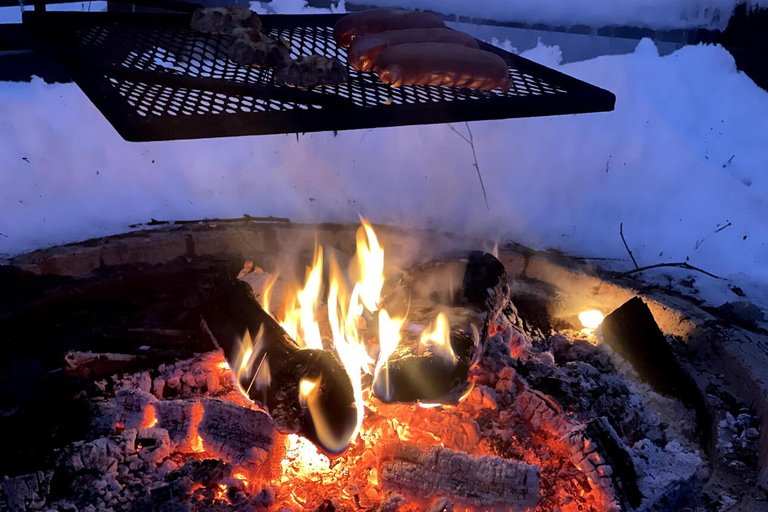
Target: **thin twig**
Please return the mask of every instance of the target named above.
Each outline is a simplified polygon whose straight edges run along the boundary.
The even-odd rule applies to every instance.
[[[635,259],[632,252],[629,247],[624,236],[623,229],[623,223],[621,223],[620,226],[620,235],[624,245],[634,265],[636,270],[640,268]]]
[[[477,157],[474,142],[473,136],[470,128],[468,122],[464,122],[466,127],[470,138],[468,138],[453,127],[452,125],[448,124],[449,128],[462,138],[466,142],[470,145],[472,152],[474,162],[473,165],[476,169],[486,205],[488,210],[490,210],[488,199]]]
[[[715,279],[722,279],[718,276],[702,269],[691,265],[686,262],[679,262],[677,263],[661,263],[635,269],[613,276],[616,278],[620,278],[652,269],[658,268],[671,267],[682,268],[687,270],[696,271],[706,275]]]
[[[716,230],[715,233],[722,231],[728,227],[732,226],[732,224],[729,220],[726,224]]]

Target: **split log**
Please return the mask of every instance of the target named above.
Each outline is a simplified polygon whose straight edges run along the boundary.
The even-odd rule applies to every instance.
[[[167,430],[173,450],[180,452],[190,452],[198,450],[197,442],[198,436],[197,428],[202,419],[203,411],[202,405],[197,400],[169,400],[156,402],[154,405],[157,427]]]
[[[146,427],[152,424],[155,418],[154,413],[154,406],[155,398],[150,394],[143,391],[132,389],[123,389],[116,392],[115,409],[115,420],[118,426],[127,429],[135,429]]]
[[[213,399],[203,399],[202,404],[204,412],[198,428],[198,433],[207,452],[226,461],[241,464],[255,466],[264,462],[275,441],[275,428],[273,419],[264,411],[250,409],[238,406],[232,403]]]
[[[712,425],[711,415],[695,381],[683,367],[673,349],[656,322],[651,311],[641,298],[635,297],[624,304],[606,317],[599,328],[598,332],[602,340],[606,343],[622,358],[630,363],[641,377],[645,380],[658,392],[676,397],[696,411],[698,425]],[[708,446],[710,442],[707,430],[703,429],[700,433],[702,445]]]
[[[390,357],[373,384],[374,395],[380,400],[386,403],[401,402],[411,403],[418,401],[447,404],[456,403],[469,388],[468,376],[470,365],[476,350],[475,341],[469,334],[454,328],[451,333],[451,345],[456,357],[455,361],[443,353],[428,352],[424,354],[413,354],[406,350],[398,351]]]
[[[430,499],[437,495],[447,495],[470,506],[488,508],[496,506],[517,511],[533,509],[538,501],[539,468],[519,461],[512,461],[493,456],[474,456],[437,446],[425,448],[405,443],[398,443],[391,452],[391,459],[383,462],[380,472],[383,486],[387,489],[406,493],[417,499]]]
[[[638,487],[637,474],[631,457],[613,428],[604,416],[591,421],[583,427],[575,430],[565,436],[563,440],[569,445],[572,462],[590,478],[591,482],[605,492],[613,496],[623,511],[635,509],[640,505],[642,497]]]
[[[356,426],[357,418],[353,388],[349,377],[334,353],[326,350],[301,349],[272,317],[257,302],[249,285],[241,281],[236,281],[221,291],[203,310],[203,321],[204,327],[216,345],[222,349],[231,367],[236,368],[239,362],[242,340],[246,331],[263,341],[258,342],[262,352],[253,356],[253,366],[244,372],[240,384],[254,402],[263,402],[274,419],[278,430],[283,433],[300,433],[325,450],[336,454],[340,448],[321,441],[317,428],[319,424],[326,425],[331,432],[352,432]],[[300,383],[304,378],[320,382],[316,408],[312,411],[301,400],[298,392]],[[266,392],[257,385],[252,385],[256,370],[264,360],[268,365],[270,377]]]

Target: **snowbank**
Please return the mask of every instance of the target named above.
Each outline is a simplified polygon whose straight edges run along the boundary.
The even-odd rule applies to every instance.
[[[470,2],[463,0],[346,0],[349,5],[416,8],[454,15],[500,21],[535,24],[540,23],[556,26],[571,26],[580,24],[596,27],[616,25],[626,25],[656,29],[724,28],[737,5],[744,0],[515,0],[475,0]],[[750,0],[749,4],[755,6],[768,6],[767,0]]]
[[[468,145],[446,125],[348,132],[256,137],[137,144],[123,141],[75,85],[0,83],[0,252],[7,254],[124,231],[129,224],[155,219],[191,219],[211,216],[269,215],[286,216],[296,221],[355,221],[359,212],[377,222],[425,226],[515,240],[538,247],[555,247],[584,256],[626,258],[619,234],[620,222],[640,265],[690,259],[691,263],[723,275],[745,272],[752,281],[768,282],[768,147],[768,95],[735,69],[731,56],[723,48],[708,46],[687,47],[667,57],[659,57],[651,41],[643,41],[634,54],[604,57],[563,66],[562,70],[615,92],[618,100],[615,113],[470,123],[491,209],[485,206]],[[528,54],[555,66],[560,52],[540,46]]]

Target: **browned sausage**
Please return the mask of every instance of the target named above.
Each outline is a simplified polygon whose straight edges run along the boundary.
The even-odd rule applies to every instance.
[[[347,15],[340,19],[334,27],[334,38],[341,47],[348,47],[355,38],[365,35],[390,30],[397,30],[417,28],[444,28],[445,24],[440,18],[431,13],[392,9],[371,9]]]
[[[458,31],[445,28],[416,28],[418,29],[392,30],[359,37],[354,40],[349,48],[348,58],[352,67],[359,71],[371,71],[379,54],[388,47],[405,44],[430,42],[460,45],[472,48],[478,48],[477,40],[469,35]]]
[[[511,85],[507,63],[501,57],[491,52],[455,45],[439,43],[418,43],[394,46],[386,49],[378,57],[375,69],[383,83],[396,87],[404,85],[438,85],[485,90],[500,88],[506,91]]]

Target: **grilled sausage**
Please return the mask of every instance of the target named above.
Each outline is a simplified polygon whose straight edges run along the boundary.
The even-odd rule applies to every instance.
[[[257,31],[261,30],[261,21],[258,15],[254,12],[247,8],[232,6],[222,7],[200,8],[193,13],[191,21],[191,28],[196,31],[207,33],[228,35],[232,33],[235,29],[242,28],[252,29]]]
[[[372,34],[356,38],[349,47],[348,58],[352,67],[359,71],[373,71],[376,60],[381,52],[389,47],[405,44],[432,42],[459,45],[477,49],[478,44],[476,39],[465,33],[445,28],[416,28],[418,29],[393,30]]]
[[[444,22],[438,17],[431,13],[392,9],[372,9],[347,15],[340,19],[334,27],[334,38],[341,47],[349,47],[353,40],[364,35],[392,30],[399,30],[417,28],[445,28]]]
[[[440,43],[419,43],[393,46],[381,52],[374,68],[382,82],[395,87],[406,85],[439,85],[484,90],[499,88],[506,91],[511,85],[507,63],[499,56],[490,52],[456,45]]]

